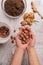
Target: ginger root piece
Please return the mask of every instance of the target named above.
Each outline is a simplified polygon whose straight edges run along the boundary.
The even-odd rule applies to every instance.
[[[33,22],[37,22],[37,20],[35,20],[35,18],[34,13],[30,12],[31,13],[25,13],[24,17],[22,18],[24,19],[21,23],[22,26],[28,25],[32,25]]]
[[[30,18],[26,18],[25,21],[28,22],[29,21],[30,23]]]
[[[34,2],[31,2],[31,5],[34,12],[37,13],[38,10],[37,9],[35,6]]]
[[[32,22],[28,22],[28,25],[32,25]]]
[[[32,5],[33,12],[38,13],[39,16],[41,16],[41,15],[35,5],[34,2],[31,2],[31,7]]]
[[[28,16],[28,18],[33,19],[36,17],[34,15],[31,11]]]
[[[34,13],[38,13],[38,14],[41,18],[42,20],[43,18],[43,17],[39,12],[34,3],[35,2],[31,2],[31,5]]]
[[[25,12],[23,19],[24,17],[24,20],[29,17],[27,16],[30,14],[26,13]]]
[[[28,18],[30,18],[34,19],[35,18],[33,13],[29,12],[31,13],[25,13],[23,19],[24,17],[24,20]]]
[[[27,25],[27,22],[25,20],[21,22],[21,24],[22,26]]]
[[[31,13],[25,13],[25,14],[23,18],[24,19],[21,23],[22,26],[27,25],[32,25],[33,21],[35,18],[34,14],[30,12]]]

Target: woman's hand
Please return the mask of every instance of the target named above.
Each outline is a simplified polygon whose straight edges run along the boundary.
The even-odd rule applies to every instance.
[[[28,44],[23,44],[21,40],[20,41],[20,36],[23,29],[25,29],[25,27],[22,27],[19,32],[17,36],[16,37],[16,41],[17,47],[23,49],[21,50],[25,50],[27,48]]]
[[[24,50],[27,48],[28,50],[30,46],[31,47],[34,46],[35,41],[35,37],[31,29],[27,27],[23,27],[21,28],[20,29],[20,30],[17,36],[16,35],[16,39],[17,47],[18,47]],[[23,35],[24,35],[26,39],[25,38],[26,43],[24,44],[23,44],[21,39],[20,41],[20,35],[24,34]],[[24,33],[24,32],[25,32],[26,33]]]
[[[34,47],[35,43],[35,36],[31,30],[30,33],[30,38],[28,40],[27,45],[28,43],[27,50],[31,47]]]

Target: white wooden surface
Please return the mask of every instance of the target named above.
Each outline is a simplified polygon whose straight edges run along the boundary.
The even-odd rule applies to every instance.
[[[42,65],[43,65],[43,20],[41,20],[39,16],[36,14],[35,15],[36,18],[39,22],[33,24],[31,27],[36,36],[36,44],[35,45],[38,57],[39,57],[40,63]],[[5,44],[4,45],[0,45],[0,65],[10,65],[10,63],[12,56],[12,50],[15,50],[15,48],[13,44],[12,44],[10,40]],[[18,33],[18,29],[21,25],[20,26],[20,21],[23,19],[22,16],[17,19],[10,19],[4,15],[4,14],[1,8],[1,0],[0,1],[0,20],[1,22],[5,22],[9,23],[10,26],[11,24],[11,28],[12,30],[13,31],[14,27],[17,31]],[[43,1],[43,0],[42,0],[40,4],[36,5],[38,8],[38,9],[43,16],[43,6],[42,8],[43,2],[42,4]],[[27,10],[25,11],[31,12],[32,10],[30,4],[32,0],[27,0]],[[25,54],[24,61],[23,60],[23,65],[28,65],[27,56],[27,54]],[[12,31],[12,34],[14,35],[17,33],[14,34]],[[35,1],[34,0],[34,2],[35,2]],[[34,57],[34,56],[33,55],[33,57]]]

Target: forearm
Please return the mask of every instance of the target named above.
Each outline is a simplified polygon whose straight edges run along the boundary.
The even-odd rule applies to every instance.
[[[30,49],[28,49],[28,54],[30,65],[40,65],[36,52],[35,48],[34,47],[30,47]]]
[[[11,65],[21,65],[23,57],[24,51],[22,49],[18,48],[17,47],[13,58],[12,61]]]

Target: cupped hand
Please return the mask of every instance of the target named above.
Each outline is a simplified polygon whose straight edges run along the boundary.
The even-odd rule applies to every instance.
[[[31,48],[29,47],[34,47],[35,43],[35,38],[36,40],[35,36],[31,30],[30,32],[30,38],[28,40],[27,45],[28,43],[27,49]]]
[[[33,47],[35,43],[35,37],[31,29],[27,27],[24,27],[20,28],[20,30],[17,36],[16,37],[16,42],[18,47],[23,49],[24,51],[26,48],[29,49],[29,47]],[[21,38],[20,40],[20,35],[22,35],[22,33],[23,33],[23,36],[25,34],[25,36],[26,40],[25,38],[26,44],[23,44]],[[24,33],[22,32],[25,32],[26,33]]]
[[[20,36],[23,29],[24,31],[25,27],[21,27],[23,28],[20,28],[20,30],[17,36],[16,37],[16,43],[17,47],[18,47],[24,50],[27,48],[28,44],[23,44],[21,40],[20,41]]]

